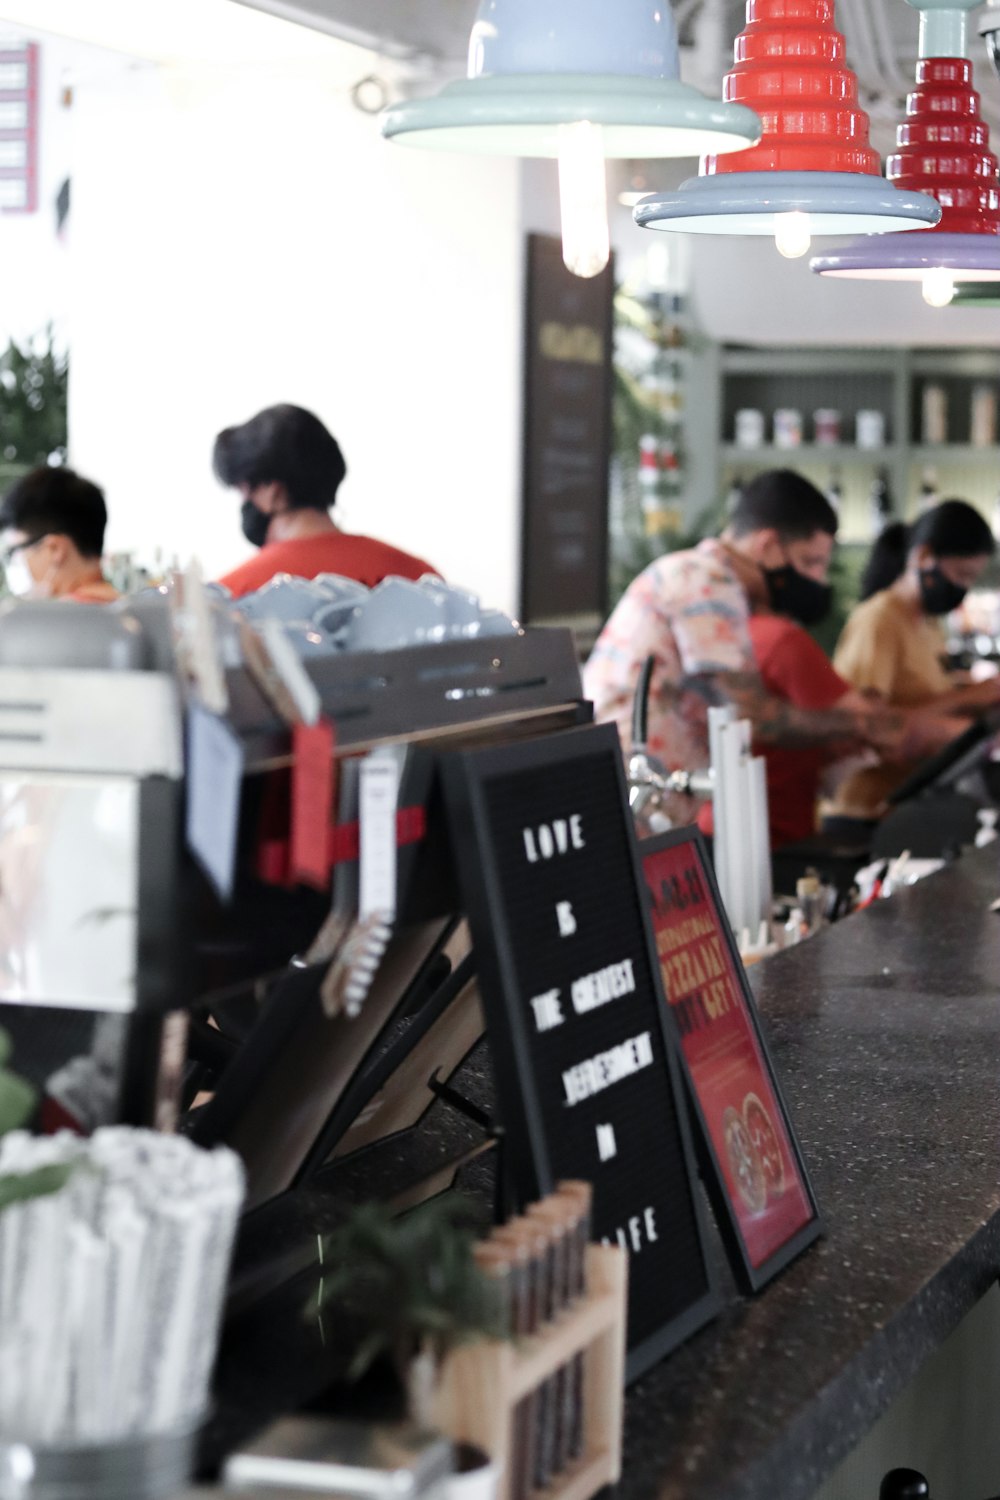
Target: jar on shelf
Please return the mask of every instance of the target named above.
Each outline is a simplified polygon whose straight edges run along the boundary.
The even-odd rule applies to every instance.
[[[814,440],[816,445],[829,447],[838,446],[841,440],[841,411],[830,408],[821,408],[813,412]]]
[[[765,417],[763,411],[756,409],[742,409],[736,412],[735,423],[735,442],[739,448],[754,449],[762,447],[765,441],[766,429]]]
[[[796,449],[802,445],[803,437],[803,414],[799,409],[780,408],[774,412],[774,445],[780,449]]]
[[[924,386],[922,396],[922,419],[921,434],[923,444],[929,446],[940,446],[948,443],[948,394],[944,387],[934,382],[929,382]]]
[[[885,414],[879,409],[860,409],[856,416],[856,444],[858,448],[866,450],[877,450],[885,446],[886,436],[886,423]]]
[[[973,446],[980,448],[987,448],[995,445],[997,441],[997,393],[994,385],[979,382],[973,387],[971,405],[970,441]]]

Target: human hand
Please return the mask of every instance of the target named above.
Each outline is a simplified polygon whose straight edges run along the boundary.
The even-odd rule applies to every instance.
[[[941,714],[931,709],[914,710],[906,715],[906,724],[902,752],[900,758],[909,761],[919,760],[936,754],[961,735],[969,728],[968,723],[960,718]]]
[[[874,703],[869,706],[855,711],[853,716],[859,741],[877,752],[883,759],[894,760],[906,758],[907,716],[896,710]]]

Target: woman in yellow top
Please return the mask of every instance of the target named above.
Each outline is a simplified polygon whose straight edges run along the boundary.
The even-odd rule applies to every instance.
[[[836,818],[874,822],[886,809],[886,799],[922,759],[938,751],[967,727],[965,720],[1000,704],[1000,677],[978,684],[958,685],[943,664],[945,645],[940,619],[959,607],[968,591],[978,582],[995,552],[994,537],[982,516],[965,501],[950,499],[931,509],[910,527],[898,522],[887,527],[876,543],[862,581],[862,602],[852,613],[842,633],[834,658],[835,670],[857,690],[898,709],[924,711],[908,714],[907,755],[912,758],[907,764],[884,764],[857,772],[841,788],[835,804],[825,810]]]

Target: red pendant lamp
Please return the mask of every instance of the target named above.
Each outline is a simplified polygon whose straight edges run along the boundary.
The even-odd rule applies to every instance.
[[[872,234],[924,227],[937,221],[941,210],[927,195],[888,184],[881,176],[880,157],[870,144],[870,120],[860,104],[857,78],[846,62],[846,42],[834,23],[834,0],[747,0],[747,24],[735,43],[735,62],[724,83],[723,100],[751,107],[764,125],[761,142],[735,158],[709,154],[702,161],[700,175],[671,194],[639,204],[634,217],[644,227],[695,232],[775,235],[780,251],[789,256],[805,254],[812,235]]]
[[[760,143],[746,151],[743,170],[751,172],[813,172],[881,175],[881,161],[871,145],[869,115],[860,107],[858,80],[846,62],[846,40],[834,25],[834,0],[751,0],[747,7],[747,25],[735,42],[735,64],[724,80],[723,101],[747,103],[761,118],[763,131]],[[702,162],[701,175],[723,174],[737,166],[720,155],[707,155]]]
[[[897,148],[887,161],[887,177],[902,189],[932,193],[943,209],[938,227],[916,241],[888,236],[875,243],[861,243],[813,261],[813,269],[823,275],[858,279],[923,281],[925,300],[938,307],[950,303],[958,281],[1000,281],[1000,164],[990,148],[988,127],[981,115],[979,94],[974,90],[972,64],[965,54],[965,13],[976,0],[955,0],[951,6],[938,10],[921,30],[921,58],[917,65],[916,86],[908,97],[906,118],[897,131]],[[955,55],[933,55],[927,48],[953,46]]]

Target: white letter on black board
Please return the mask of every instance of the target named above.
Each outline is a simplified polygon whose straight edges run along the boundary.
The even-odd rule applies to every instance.
[[[556,907],[556,913],[561,937],[569,937],[575,935],[577,931],[577,925],[570,902],[557,902]]]

